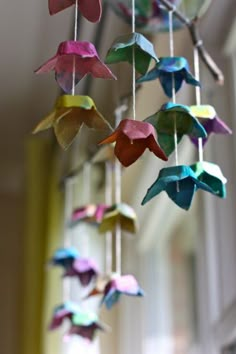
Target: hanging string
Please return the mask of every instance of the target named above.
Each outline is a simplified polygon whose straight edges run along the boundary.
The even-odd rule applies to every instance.
[[[173,26],[173,11],[169,11],[169,36],[170,56],[173,57],[174,57],[174,45]],[[177,167],[179,165],[178,152],[178,144],[177,127],[177,123],[176,116],[175,114],[174,123],[174,136],[175,156],[175,163]],[[175,105],[176,101],[175,80],[175,78],[174,73],[172,73],[172,101]],[[177,181],[177,192],[179,192],[179,184]]]
[[[74,26],[74,41],[77,41],[78,24],[78,0],[76,0],[75,3],[75,9]],[[73,63],[72,80],[72,94],[74,97],[75,93],[75,66],[76,58],[77,57],[73,56]]]
[[[132,51],[132,95],[133,103],[132,107],[133,111],[133,119],[136,120],[136,83],[135,66],[135,46],[133,46]],[[135,0],[132,0],[132,32],[134,35],[135,31]]]
[[[64,217],[63,238],[63,247],[66,248],[71,246],[71,232],[69,226],[69,222],[70,222],[73,205],[73,180],[69,179],[65,181],[64,188]],[[69,282],[68,279],[64,279],[63,284],[63,293],[62,298],[63,296],[63,301],[68,301],[70,298],[71,287]]]
[[[91,164],[87,162],[86,162],[83,167],[83,204],[85,205],[90,203],[91,191]],[[83,237],[83,247],[82,245],[84,255],[87,256],[89,255],[89,236],[87,231],[85,231]]]
[[[121,229],[120,222],[117,222],[115,231],[116,251],[116,265],[115,269],[116,273],[121,274],[122,245],[121,244]],[[117,204],[121,203],[121,165],[120,163],[117,159],[115,162],[115,204]],[[122,118],[122,114],[123,108],[122,106],[118,108],[117,108],[115,112],[116,118],[116,126],[118,126]]]
[[[106,161],[105,168],[105,204],[109,206],[112,204],[112,165],[110,161]],[[106,234],[105,247],[105,254],[106,252],[105,260],[105,264],[106,274],[111,274],[112,272],[112,232],[107,232]]]
[[[194,48],[194,69],[195,77],[199,82],[200,80],[200,68],[199,53],[196,45]],[[198,147],[199,161],[202,162],[203,162],[203,142],[202,138],[199,138],[198,141]],[[196,105],[201,105],[201,90],[199,86],[196,86],[195,89],[196,101]]]

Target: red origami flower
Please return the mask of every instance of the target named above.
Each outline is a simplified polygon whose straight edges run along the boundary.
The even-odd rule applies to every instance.
[[[100,59],[96,50],[96,49],[92,43],[85,41],[73,41],[71,40],[60,43],[56,55],[55,55],[47,61],[35,71],[37,74],[41,73],[45,73],[54,70],[55,72],[55,77],[58,83],[63,90],[68,93],[72,92],[73,80],[73,71],[74,73],[74,81],[75,85],[87,74],[91,74],[94,78],[113,79],[117,79],[110,70]]]
[[[78,0],[78,7],[82,15],[88,20],[92,22],[96,22],[100,20],[102,11],[101,1],[99,0]],[[48,5],[50,14],[53,15],[75,4],[75,0],[48,0]]]
[[[114,153],[119,160],[123,166],[128,167],[138,159],[144,152],[146,148],[147,148],[162,160],[167,161],[168,159],[163,151],[158,144],[156,138],[156,132],[154,128],[150,123],[144,122],[128,119],[123,119],[120,123],[116,130],[110,136],[103,140],[100,144],[103,144],[116,142]]]

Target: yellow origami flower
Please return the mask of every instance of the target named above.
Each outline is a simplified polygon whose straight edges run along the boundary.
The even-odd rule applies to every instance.
[[[97,109],[93,100],[89,96],[73,95],[63,95],[58,98],[54,107],[53,111],[46,116],[36,127],[32,133],[36,133],[53,127],[58,142],[63,149],[67,149],[71,144],[80,130],[83,124],[87,125],[90,128],[101,130],[109,128],[111,130],[112,130],[111,126]]]

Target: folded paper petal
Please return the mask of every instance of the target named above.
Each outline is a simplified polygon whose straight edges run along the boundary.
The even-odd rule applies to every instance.
[[[145,121],[153,125],[157,132],[158,137],[158,141],[161,147],[167,156],[174,151],[173,137],[176,129],[178,141],[180,141],[185,134],[191,137],[204,138],[208,135],[207,134],[203,126],[199,122],[197,118],[191,113],[189,107],[179,104],[174,104],[170,102],[163,105],[159,111],[153,115],[145,119]]]
[[[180,207],[186,210],[190,208],[192,201],[194,193],[199,189],[212,193],[212,189],[206,184],[200,181],[190,167],[182,165],[183,166],[177,166],[165,168],[160,170],[158,178],[148,190],[142,202],[142,205],[146,204],[149,201],[163,191],[167,191],[166,192],[171,200]]]
[[[218,134],[232,134],[232,130],[227,126],[225,122],[218,117],[214,107],[213,107],[209,105],[199,105],[195,106],[190,106],[190,110],[192,114],[196,116],[199,120],[199,121],[207,132],[208,136],[202,140],[203,144],[203,147],[207,142],[209,137],[211,133]],[[190,137],[190,139],[197,148],[198,146],[198,141],[199,140],[194,137]]]
[[[105,212],[108,208],[108,206],[104,204],[100,204],[96,205],[94,204],[90,204],[76,209],[73,212],[71,220],[72,226],[76,225],[78,222],[82,221],[93,224],[97,224],[96,225],[100,223],[103,217]]]
[[[99,227],[99,232],[102,233],[115,230],[117,224],[119,224],[120,225],[122,230],[132,233],[135,233],[137,230],[137,218],[135,213],[133,209],[128,205],[124,203],[120,203],[114,205],[105,211],[103,218]]]
[[[82,286],[87,286],[91,281],[94,277],[96,277],[99,272],[99,270],[97,264],[91,259],[84,258],[81,258],[74,260],[71,267],[65,272],[64,276],[70,276],[70,277],[74,276],[78,277],[80,281]]]
[[[199,162],[191,166],[190,166],[199,180],[211,188],[213,194],[221,198],[226,198],[226,187],[227,179],[224,177],[220,168],[218,165],[208,162],[202,161],[204,162]]]
[[[132,66],[133,60],[133,52],[134,50],[135,64],[135,68],[137,72],[144,75],[147,71],[149,67],[151,60],[153,59],[158,63],[158,59],[155,53],[154,48],[151,42],[146,39],[142,34],[136,33],[129,34],[118,37],[112,45],[107,54],[105,61],[107,64],[111,64],[120,62],[125,61],[129,62]]]
[[[54,310],[53,316],[51,322],[49,326],[49,329],[52,330],[59,328],[61,326],[65,319],[67,319],[71,320],[73,315],[80,312],[81,311],[79,306],[76,304],[72,302],[68,301],[61,305],[56,307]]]
[[[108,137],[99,144],[103,144],[116,142],[114,153],[119,160],[123,166],[128,167],[138,159],[144,152],[146,147],[158,157],[166,161],[167,157],[158,144],[156,140],[156,134],[155,130],[151,124],[144,122],[137,121],[130,119],[123,119],[120,123],[116,130]]]
[[[78,0],[78,6],[79,10],[84,17],[89,21],[93,22],[97,22],[99,21],[101,17],[102,11],[101,1],[99,0]],[[75,5],[75,0],[48,0],[48,4],[49,10],[50,15],[53,15],[73,5]]]
[[[87,125],[90,128],[101,130],[109,129],[112,130],[111,126],[97,109],[93,100],[89,96],[71,95],[61,95],[57,100],[54,107],[53,111],[40,122],[36,127],[33,132],[36,133],[53,127],[58,141],[62,148],[67,149],[71,144],[79,132],[83,124]]]
[[[95,48],[93,44],[89,42],[85,41],[71,41],[73,40],[60,43],[56,55],[51,58],[35,71],[37,74],[44,73],[54,70],[56,79],[61,88],[66,92],[69,93],[72,91],[73,81],[73,75],[75,80],[75,86],[86,74],[90,74],[96,78],[111,79],[115,79],[115,77],[107,66],[101,61]]]
[[[137,281],[133,275],[117,275],[117,276],[107,283],[107,284],[104,291],[104,295],[102,299],[102,304],[104,303],[109,310],[114,304],[118,302],[120,297],[123,293],[125,295],[136,296],[143,296],[144,294],[143,290],[140,287]]]
[[[184,57],[164,57],[159,59],[159,61],[154,68],[145,75],[141,77],[136,82],[141,83],[159,78],[161,84],[166,95],[171,98],[173,93],[172,94],[173,81],[175,88],[175,92],[178,92],[182,86],[183,81],[189,84],[196,86],[200,86],[200,83],[192,75],[189,70],[189,65],[187,61]]]

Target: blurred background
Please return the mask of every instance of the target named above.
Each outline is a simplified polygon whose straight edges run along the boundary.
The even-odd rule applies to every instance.
[[[97,151],[97,142],[106,135],[90,131],[85,127],[72,148],[64,153],[58,146],[51,132],[34,136],[30,135],[33,128],[52,108],[56,98],[60,93],[52,74],[37,76],[32,72],[54,54],[59,43],[73,36],[73,7],[50,18],[46,1],[22,0],[19,4],[2,0],[0,6],[0,41],[1,53],[0,66],[1,88],[0,101],[1,123],[0,157],[1,165],[0,184],[1,238],[0,257],[1,281],[0,352],[6,354],[107,353],[118,354],[236,354],[236,224],[235,211],[236,149],[233,136],[213,136],[205,151],[205,159],[220,165],[227,180],[227,200],[220,200],[208,194],[198,193],[189,212],[182,211],[168,199],[164,193],[144,207],[139,206],[145,191],[153,182],[163,164],[148,154],[122,173],[122,192],[123,200],[133,206],[137,213],[140,226],[139,232],[136,236],[124,235],[122,244],[123,254],[122,272],[135,274],[146,293],[145,299],[123,299],[119,306],[110,312],[102,310],[101,318],[113,328],[112,333],[104,334],[91,346],[75,342],[62,344],[62,333],[48,333],[47,328],[53,307],[61,301],[61,286],[60,271],[47,270],[46,263],[53,251],[61,245],[63,217],[63,189],[59,188],[62,177],[88,159]],[[218,114],[234,131],[236,111],[236,11],[235,0],[213,0],[208,12],[201,18],[200,33],[209,52],[225,74],[225,86],[217,86],[205,66],[201,65],[202,93],[202,103],[214,105]],[[127,94],[131,89],[131,70],[127,63],[111,67],[118,78],[117,82],[89,79],[83,80],[76,93],[90,95],[106,118],[114,125],[114,110],[120,96]],[[105,5],[101,23],[94,25],[83,19],[79,20],[79,39],[93,41],[98,51],[103,59],[114,38],[130,31],[129,25],[116,16],[109,6]],[[104,171],[99,167],[91,167],[91,188],[89,196],[84,191],[87,177],[82,172],[74,186],[72,208],[90,201],[103,201],[103,187]],[[154,81],[142,86],[137,95],[137,118],[141,120],[157,111],[166,99],[158,82]],[[84,228],[72,231],[71,238],[80,251],[94,256],[103,268],[104,240],[96,238],[93,230]],[[175,32],[175,54],[187,57],[193,72],[193,55],[192,44],[187,31],[183,29]],[[148,36],[154,44],[158,56],[166,56],[169,52],[168,33],[152,34]],[[188,164],[196,160],[196,152],[186,137],[180,145],[179,154],[180,163]],[[194,104],[194,90],[189,86],[185,86],[177,96],[178,103]],[[84,235],[89,232],[91,241],[84,243]]]

